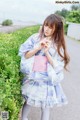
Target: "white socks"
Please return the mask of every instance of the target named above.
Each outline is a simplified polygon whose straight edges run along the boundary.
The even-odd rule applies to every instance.
[[[50,111],[49,108],[41,108],[41,120],[49,120]]]
[[[25,102],[22,109],[22,119],[20,120],[28,120],[27,115],[28,117],[29,111],[30,113],[31,106],[29,105]],[[41,108],[41,120],[49,120],[50,111],[49,108]]]
[[[30,111],[31,106],[29,105],[25,102],[22,109],[22,120],[28,120],[28,118],[27,117]]]

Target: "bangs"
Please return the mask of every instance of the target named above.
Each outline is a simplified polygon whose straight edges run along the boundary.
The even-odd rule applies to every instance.
[[[53,28],[54,26],[54,22],[51,20],[48,19],[44,21],[44,26],[49,26],[47,27]]]

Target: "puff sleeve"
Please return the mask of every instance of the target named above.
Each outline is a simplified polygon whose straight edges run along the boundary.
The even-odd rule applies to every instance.
[[[32,50],[34,45],[34,35],[31,36],[20,46],[18,55],[22,57],[23,55],[24,57],[25,52]]]
[[[64,72],[63,74],[64,66],[64,61],[62,61],[62,59],[60,55],[56,52],[56,55],[54,57],[52,56],[53,65],[55,66],[50,65],[50,63],[48,63],[47,70],[49,78],[51,79],[54,84],[56,84],[60,82],[64,79]],[[62,52],[62,54],[63,54],[63,53]]]
[[[64,68],[64,62],[59,54],[57,52],[57,56],[54,58],[52,58],[54,66],[54,68],[56,72],[57,73],[63,70]]]
[[[35,41],[37,37],[36,38],[36,34],[35,34],[31,36],[22,44],[21,45],[19,49],[19,53],[18,54],[21,58],[20,67],[20,71],[25,74],[30,73],[32,70],[32,65],[34,60],[34,56],[33,56],[30,58],[26,59],[25,56],[25,52],[32,50],[34,47]]]

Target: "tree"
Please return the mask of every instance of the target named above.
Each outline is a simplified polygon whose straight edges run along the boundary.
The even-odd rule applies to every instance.
[[[9,26],[13,24],[12,20],[8,19],[7,19],[3,21],[2,24],[4,26]]]
[[[55,12],[57,14],[64,17],[65,18],[66,18],[69,12],[67,9],[63,8],[60,12],[59,10]]]
[[[80,5],[72,5],[71,8],[71,10],[80,10]]]
[[[70,11],[70,12],[66,19],[67,21],[76,23],[80,23],[80,10],[72,10],[74,11]]]

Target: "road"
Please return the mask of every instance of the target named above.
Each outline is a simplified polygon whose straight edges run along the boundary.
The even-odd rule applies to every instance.
[[[0,25],[0,33],[10,33],[15,31],[16,30],[26,27],[30,26],[37,25],[37,23],[28,22],[28,23],[21,25],[17,25],[5,26]]]
[[[68,102],[68,104],[64,106],[60,107],[54,106],[52,109],[51,107],[50,120],[80,120],[80,92],[79,94],[80,90],[80,65],[79,67],[80,61],[80,42],[73,40],[69,39],[71,38],[66,37],[67,48],[71,59],[70,62],[69,66],[68,67],[70,72],[65,72],[65,78],[61,84],[62,84],[62,87],[66,96],[67,96]],[[41,111],[40,108],[35,108],[33,106],[30,112],[28,117],[29,119],[30,120],[40,120]]]

